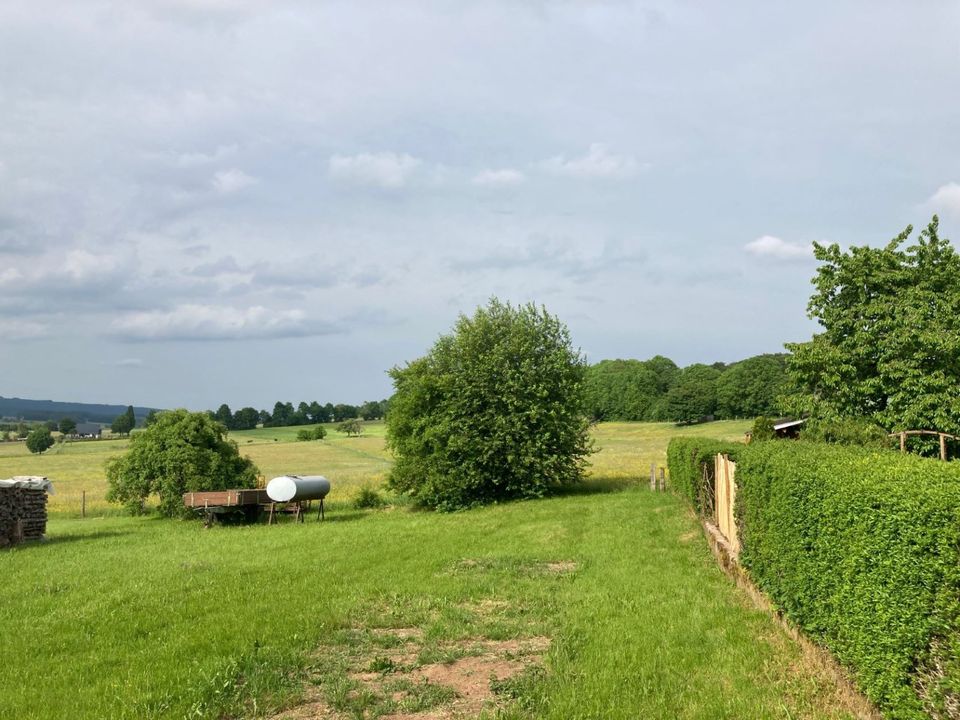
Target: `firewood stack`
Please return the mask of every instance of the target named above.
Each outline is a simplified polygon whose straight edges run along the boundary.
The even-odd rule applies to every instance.
[[[47,514],[46,510],[47,494],[50,484],[46,478],[14,478],[10,480],[0,480],[0,546],[12,545],[23,541],[43,539],[46,529]]]

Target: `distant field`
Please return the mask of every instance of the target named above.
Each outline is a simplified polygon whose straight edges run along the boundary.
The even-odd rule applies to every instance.
[[[384,423],[369,423],[360,437],[349,438],[335,431],[333,424],[327,426],[328,436],[322,441],[299,442],[295,440],[299,427],[269,428],[230,433],[243,454],[250,456],[266,479],[283,474],[323,474],[332,481],[331,503],[349,501],[361,486],[381,486],[391,465],[390,455],[384,447]],[[23,443],[0,443],[0,478],[15,475],[46,475],[55,482],[55,494],[50,497],[50,513],[80,514],[81,491],[86,491],[88,514],[113,513],[119,510],[105,501],[106,485],[104,467],[107,460],[126,451],[129,439],[74,442],[53,448],[42,455],[31,455]],[[723,421],[680,429],[669,423],[604,423],[595,427],[593,433],[599,452],[592,457],[591,478],[597,482],[642,478],[649,475],[649,464],[666,465],[665,448],[669,438],[678,435],[702,435],[724,439],[740,439],[749,426],[747,421]]]

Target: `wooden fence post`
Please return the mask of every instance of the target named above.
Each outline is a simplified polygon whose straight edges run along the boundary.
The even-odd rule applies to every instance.
[[[655,467],[655,463],[651,463],[650,470],[650,490],[652,491],[656,490],[656,482]]]
[[[901,453],[906,453],[906,432],[900,432],[900,449]]]
[[[85,503],[85,490],[82,490],[81,505],[81,518],[85,518],[86,515],[85,510],[86,501]]]
[[[947,456],[946,435],[942,433],[939,434],[940,448],[940,459],[943,461],[947,461]]]
[[[659,471],[659,485],[658,489],[662,491],[666,491],[666,487],[665,468],[660,466]]]

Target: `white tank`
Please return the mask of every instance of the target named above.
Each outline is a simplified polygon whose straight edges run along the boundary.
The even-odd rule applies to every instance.
[[[267,485],[266,492],[270,499],[275,502],[291,502],[305,500],[323,499],[330,492],[330,482],[324,476],[308,476],[287,475],[272,478]]]

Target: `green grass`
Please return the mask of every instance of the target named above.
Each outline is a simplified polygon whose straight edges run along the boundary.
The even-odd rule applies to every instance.
[[[342,505],[323,523],[215,527],[206,531],[196,522],[120,517],[51,519],[48,541],[0,553],[0,631],[4,656],[0,668],[0,718],[106,718],[263,716],[312,692],[360,717],[442,703],[445,690],[429,685],[415,686],[403,704],[356,687],[349,665],[361,657],[366,668],[390,675],[389,640],[375,628],[420,628],[423,640],[413,665],[458,657],[477,641],[542,636],[552,639],[543,670],[527,673],[502,686],[507,718],[847,718],[839,694],[767,615],[755,610],[715,565],[693,517],[679,498],[644,489],[650,461],[663,463],[665,439],[676,430],[667,426],[612,424],[598,427],[594,479],[580,492],[542,501],[506,504],[455,514],[419,513],[408,508],[360,512]],[[279,467],[288,453],[305,452],[336,484],[340,470],[357,484],[381,477],[388,464],[378,437],[292,444],[279,430],[235,434],[252,441],[266,467]],[[740,435],[743,423],[710,426],[732,438]],[[100,454],[70,447],[74,459]]]

